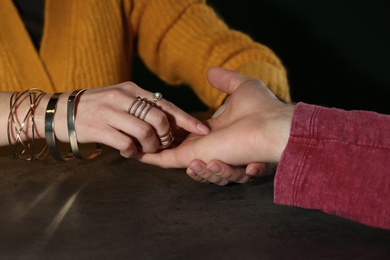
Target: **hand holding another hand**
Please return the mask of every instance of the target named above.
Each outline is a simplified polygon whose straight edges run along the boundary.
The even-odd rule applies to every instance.
[[[193,166],[207,164],[211,167],[214,162],[225,168],[224,163],[234,166],[258,166],[264,170],[277,164],[288,141],[291,120],[294,109],[294,105],[288,105],[278,100],[272,92],[259,80],[246,77],[236,72],[214,67],[209,69],[207,77],[211,85],[231,95],[225,106],[206,122],[212,131],[208,134],[203,136],[195,134],[190,134],[176,147],[153,154],[139,154],[138,159],[143,162],[157,165],[168,168],[188,168],[187,172],[193,178],[200,181],[207,180],[223,186],[229,181],[235,181],[242,182],[250,178],[234,171],[228,171],[226,175],[219,176],[206,171],[204,177],[194,174]],[[260,162],[259,165],[253,162]]]

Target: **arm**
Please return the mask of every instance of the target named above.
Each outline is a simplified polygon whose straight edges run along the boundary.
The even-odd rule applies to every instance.
[[[206,4],[204,0],[186,0],[182,1],[172,0],[161,0],[157,1],[143,0],[136,0],[132,14],[131,23],[138,37],[138,52],[148,68],[169,84],[186,84],[192,87],[202,101],[214,110],[220,106],[227,94],[210,86],[205,77],[208,68],[212,66],[219,66],[235,70],[245,75],[261,79],[281,100],[290,101],[286,72],[281,62],[274,52],[267,47],[254,41],[247,35],[241,32],[230,29],[220,18],[211,7]]]
[[[128,109],[137,96],[153,101],[153,94],[140,88],[131,81],[113,86],[88,89],[76,100],[74,125],[79,143],[101,143],[118,149],[124,157],[132,157],[138,149],[147,152],[156,152],[160,146],[160,141],[158,135],[163,135],[174,125],[199,134],[204,134],[208,132],[208,128],[198,120],[190,116],[176,106],[164,99],[158,100],[155,106],[151,105],[149,110],[143,114],[143,121],[138,114],[142,110],[137,108],[135,115],[129,115]],[[0,140],[0,146],[8,145],[8,125],[10,130],[9,134],[11,143],[15,142],[19,129],[23,130],[20,136],[24,142],[32,138],[32,115],[26,117],[31,106],[29,93],[20,93],[16,96],[3,91],[0,95],[0,123],[1,127]],[[69,142],[68,121],[67,115],[68,107],[68,98],[71,92],[66,92],[59,98],[55,108],[54,121],[54,131],[56,139],[61,142]],[[46,109],[52,96],[51,94],[44,94],[36,102],[32,102],[34,108],[35,138],[45,138]],[[32,92],[32,100],[36,99],[38,93]],[[12,124],[8,120],[10,113],[13,117]]]
[[[278,166],[275,181],[275,203],[321,210],[330,214],[348,218],[369,225],[385,228],[390,228],[390,179],[388,163],[390,156],[390,116],[366,111],[348,111],[332,108],[327,108],[299,103],[293,117],[289,142]]]

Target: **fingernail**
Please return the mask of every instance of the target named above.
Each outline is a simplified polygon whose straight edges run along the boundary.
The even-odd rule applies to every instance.
[[[256,176],[260,175],[260,170],[257,168],[253,167],[249,169],[248,169],[246,173],[248,175],[252,176]]]
[[[217,175],[220,175],[222,172],[222,167],[220,165],[216,164],[212,164],[209,168],[210,171]]]
[[[201,123],[199,123],[198,122],[197,127],[202,133],[207,134],[211,131],[209,129],[205,124]]]
[[[196,174],[191,168],[187,168],[186,173],[191,176],[196,176]]]
[[[192,171],[196,173],[197,174],[199,174],[203,172],[203,167],[201,165],[197,164],[194,165],[190,167]]]

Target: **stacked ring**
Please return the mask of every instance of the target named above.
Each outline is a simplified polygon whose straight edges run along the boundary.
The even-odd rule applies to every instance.
[[[142,120],[144,120],[151,107],[154,106],[154,103],[149,102],[149,101],[138,96],[130,105],[128,108],[126,112]]]
[[[174,140],[174,138],[171,127],[170,127],[168,131],[164,134],[162,135],[158,135],[160,142],[160,149],[162,149],[166,148],[170,146]]]
[[[144,120],[151,107],[156,105],[156,102],[161,99],[162,99],[162,94],[156,91],[153,95],[153,101],[150,101],[144,98],[138,97],[135,98],[126,111],[128,113],[142,120]]]
[[[127,113],[136,117],[144,121],[145,118],[148,112],[150,111],[151,107],[156,106],[157,101],[158,101],[162,98],[162,94],[156,91],[153,95],[153,101],[150,101],[146,99],[139,96],[136,97],[131,103],[126,111]],[[166,148],[170,145],[171,145],[174,140],[174,138],[171,127],[170,127],[168,131],[164,134],[162,135],[158,135],[158,136],[160,143],[160,149],[162,149]]]

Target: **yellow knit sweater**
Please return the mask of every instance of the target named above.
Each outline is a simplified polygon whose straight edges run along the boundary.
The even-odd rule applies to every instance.
[[[255,42],[245,34],[230,29],[203,0],[46,0],[45,9],[45,22],[40,51],[36,51],[20,17],[11,0],[0,0],[0,91],[19,91],[35,87],[50,93],[77,89],[111,85],[131,80],[132,56],[139,55],[148,68],[170,85],[184,84],[189,85],[206,105],[213,109],[217,108],[226,96],[213,88],[206,82],[206,71],[211,66],[219,66],[239,71],[244,74],[261,79],[281,100],[290,101],[286,72],[278,57],[267,47]],[[135,82],[141,87],[148,88],[139,82]]]

